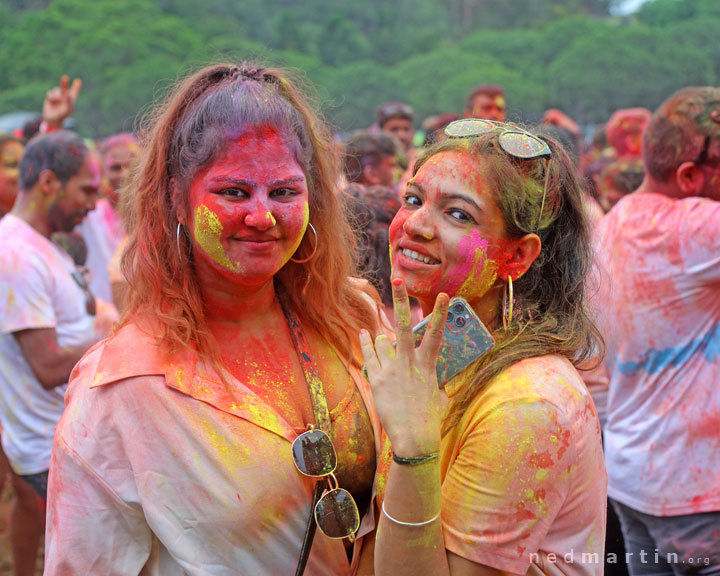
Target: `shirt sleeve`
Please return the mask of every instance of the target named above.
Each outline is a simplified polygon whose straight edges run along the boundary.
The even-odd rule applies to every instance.
[[[685,206],[686,211],[682,219],[683,225],[679,231],[685,265],[685,272],[710,284],[720,284],[720,202],[704,198],[696,198]]]
[[[150,555],[152,544],[152,534],[139,505],[133,506],[123,501],[103,479],[67,445],[63,438],[57,435],[53,449],[48,490],[45,571],[45,576],[77,576],[102,574],[106,576],[131,576],[140,574]]]
[[[550,402],[538,399],[514,399],[501,404],[474,425],[461,447],[457,458],[450,468],[443,484],[442,519],[446,548],[453,553],[480,564],[515,574],[525,574],[530,564],[531,554],[537,551],[566,497],[575,456],[571,426],[566,416]]]
[[[45,264],[35,255],[25,256],[17,254],[7,254],[4,259],[11,258],[12,266],[3,261],[0,276],[0,331],[7,334],[27,329],[52,328],[56,327],[56,317],[52,302],[52,278]]]

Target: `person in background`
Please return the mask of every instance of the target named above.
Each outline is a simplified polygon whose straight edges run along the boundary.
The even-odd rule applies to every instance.
[[[12,211],[0,220],[0,239],[3,249],[0,253],[0,411],[4,432],[2,437],[3,447],[13,469],[44,498],[55,426],[63,411],[65,388],[71,369],[94,341],[92,306],[75,274],[75,264],[65,252],[50,240],[54,232],[70,232],[94,208],[100,184],[99,167],[80,137],[67,131],[58,131],[33,139],[26,149],[19,170],[20,193]]]
[[[392,297],[390,286],[391,264],[389,250],[389,225],[401,205],[396,192],[389,188],[380,186],[362,187],[352,184],[344,190],[343,196],[349,216],[358,236],[357,263],[360,274],[374,285],[380,295],[386,316],[393,320]],[[415,320],[420,321],[422,316],[418,309]]]
[[[411,176],[412,169],[417,157],[417,150],[414,145],[415,130],[414,125],[414,109],[404,102],[387,102],[379,107],[377,111],[377,123],[381,130],[390,134],[401,144],[398,156],[398,161],[403,171],[396,186],[399,196],[403,194],[408,180]]]
[[[483,84],[475,87],[468,96],[465,110],[463,116],[466,118],[477,118],[491,120],[501,122],[505,122],[507,105],[504,91],[501,86],[494,84]]]
[[[376,116],[378,125],[381,130],[388,133],[397,139],[400,143],[405,154],[410,156],[414,149],[414,145],[413,141],[415,133],[414,123],[414,109],[409,105],[402,102],[388,102],[383,104],[378,108]]]
[[[645,129],[642,146],[645,177],[637,191],[621,198],[596,229],[595,247],[601,275],[598,318],[607,343],[606,363],[610,379],[604,435],[609,484],[608,492],[622,524],[631,574],[720,574],[720,549],[717,529],[720,525],[720,352],[720,134],[720,87],[690,87],[674,93],[655,111]]]
[[[642,146],[643,132],[651,116],[651,112],[644,108],[629,108],[619,110],[612,114],[606,125],[606,131],[608,143],[614,152],[614,158],[605,164],[600,166],[596,178],[598,194],[598,199],[605,212],[609,211],[621,198],[637,189],[642,182],[644,175],[644,169],[642,157]]]
[[[380,186],[388,188],[392,188],[398,178],[397,141],[387,133],[381,132],[360,131],[352,134],[345,144],[343,155],[343,170],[348,183],[355,183],[364,186]]]
[[[627,157],[614,160],[602,168],[597,176],[599,195],[598,201],[606,213],[623,197],[635,191],[641,185],[645,175],[643,162],[641,158]]]
[[[99,298],[105,302],[114,302],[108,267],[113,256],[120,246],[125,236],[124,223],[118,211],[118,204],[122,191],[129,181],[130,172],[138,158],[140,149],[136,137],[129,133],[120,133],[109,137],[102,142],[99,148],[103,177],[102,197],[98,200],[96,208],[78,228],[87,246],[87,261],[86,265],[90,272],[90,289]]]
[[[24,149],[23,143],[39,132],[42,126],[43,132],[49,132],[61,128],[64,121],[71,113],[81,86],[80,80],[76,79],[71,85],[67,76],[63,76],[58,86],[48,91],[44,100],[42,113],[35,121],[29,122],[17,137],[0,136],[0,219],[12,209],[18,194],[19,167]],[[44,503],[29,484],[15,472],[2,449],[0,447],[0,472],[3,484],[9,472],[15,497],[10,514],[10,543],[14,576],[34,576],[38,550],[44,526]],[[24,398],[26,403],[33,404],[32,399]],[[13,368],[6,367],[11,373]]]
[[[12,136],[0,134],[0,218],[12,209],[14,203],[18,192],[18,168],[24,147],[20,140]]]
[[[618,110],[612,114],[605,127],[608,144],[615,150],[616,158],[621,159],[631,157],[642,158],[643,136],[644,131],[651,118],[651,111],[645,108],[628,108]]]

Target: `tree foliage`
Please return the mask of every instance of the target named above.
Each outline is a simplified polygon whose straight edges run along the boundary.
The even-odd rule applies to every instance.
[[[619,0],[367,0],[361,3],[354,0],[169,0],[0,0],[0,114],[17,110],[39,110],[46,91],[65,73],[83,78],[84,85],[75,113],[80,132],[93,137],[132,128],[134,120],[178,76],[209,61],[254,58],[300,69],[316,86],[326,114],[337,129],[344,131],[367,126],[374,121],[376,106],[387,100],[405,100],[416,108],[419,123],[425,115],[463,111],[468,90],[480,83],[500,83],[506,90],[511,118],[533,122],[549,107],[560,107],[581,123],[602,122],[619,106],[655,106],[675,90],[690,84],[717,84],[720,77],[720,3],[715,0],[658,0],[646,3],[634,17],[612,17]]]

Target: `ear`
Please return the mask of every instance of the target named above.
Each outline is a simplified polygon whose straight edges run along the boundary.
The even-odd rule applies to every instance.
[[[175,181],[175,177],[170,179],[169,187],[170,195],[172,204],[178,219],[181,225],[186,226],[184,210],[181,208],[182,204],[182,195],[176,180]]]
[[[50,170],[43,170],[38,177],[37,185],[44,196],[49,197],[55,195],[61,189],[61,184],[58,178],[54,172]]]
[[[705,174],[701,168],[692,162],[685,162],[677,168],[675,175],[676,183],[685,196],[698,196],[704,187]]]
[[[503,266],[502,266],[497,275],[506,282],[509,275],[515,281],[524,275],[539,255],[542,247],[541,240],[537,234],[531,233],[524,236],[519,239],[514,241],[508,246],[509,252]]]

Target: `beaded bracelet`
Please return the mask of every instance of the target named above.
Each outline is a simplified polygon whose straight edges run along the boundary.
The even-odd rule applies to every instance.
[[[396,524],[405,526],[414,527],[418,527],[428,525],[432,523],[437,520],[440,516],[442,512],[439,512],[432,518],[426,521],[417,523],[413,523],[400,521],[394,518],[388,514],[385,508],[385,502],[383,501],[381,508],[384,515],[391,521]]]
[[[439,459],[439,452],[436,452],[418,456],[408,457],[403,457],[399,456],[393,452],[393,461],[399,464],[404,465],[409,465],[413,466],[428,462],[433,462]]]

